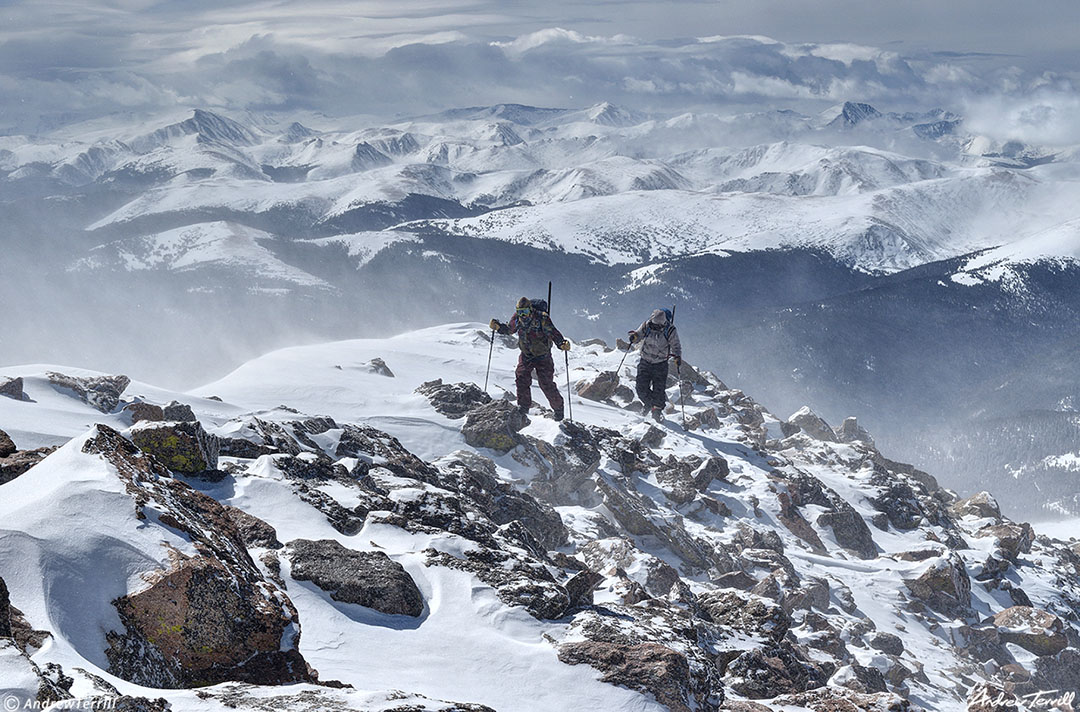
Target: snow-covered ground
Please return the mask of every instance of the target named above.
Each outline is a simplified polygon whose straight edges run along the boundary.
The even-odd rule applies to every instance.
[[[387,689],[438,699],[481,703],[501,711],[588,709],[642,712],[665,709],[648,694],[602,682],[595,668],[559,662],[556,644],[580,635],[572,619],[540,620],[505,602],[471,572],[427,564],[425,549],[461,556],[477,544],[448,531],[409,531],[376,518],[349,536],[334,528],[317,508],[300,498],[271,455],[248,461],[229,459],[238,468],[220,483],[187,480],[205,494],[263,519],[275,528],[281,541],[333,539],[356,551],[382,551],[404,567],[424,595],[424,614],[415,620],[333,600],[312,583],[293,580],[286,559],[281,572],[301,623],[300,652],[325,680],[341,680],[357,689],[335,692],[306,686],[248,690],[247,696],[295,695],[305,690],[363,709],[379,709]],[[778,419],[715,381],[690,395],[689,416],[727,402],[743,404],[706,429],[683,431],[678,410],[671,411],[652,450],[659,458],[724,457],[731,473],[706,485],[691,505],[673,505],[656,474],[636,473],[628,490],[650,502],[656,516],[713,546],[731,545],[746,527],[778,537],[798,579],[827,581],[835,597],[850,594],[851,616],[831,606],[828,619],[843,629],[853,663],[885,672],[899,664],[923,671],[926,677],[905,682],[906,696],[927,710],[964,710],[958,693],[981,673],[954,648],[968,623],[906,608],[905,583],[948,561],[949,536],[948,523],[923,521],[912,529],[871,525],[874,556],[856,556],[817,515],[830,510],[815,502],[801,504],[808,531],[798,537],[776,489],[810,476],[847,503],[864,523],[881,519],[879,475],[864,444],[819,442],[802,434],[781,440]],[[218,709],[229,684],[200,693],[141,688],[110,673],[104,634],[122,627],[111,601],[144,586],[149,572],[164,569],[172,552],[195,555],[191,541],[155,518],[139,519],[112,464],[82,452],[97,422],[125,432],[131,423],[125,413],[102,414],[49,382],[46,371],[86,377],[92,373],[64,366],[29,365],[0,369],[0,377],[23,377],[27,400],[0,397],[0,425],[21,448],[64,445],[30,472],[0,487],[0,570],[17,605],[33,626],[53,634],[32,659],[90,671],[129,695],[166,696],[178,711]],[[390,434],[423,460],[432,461],[462,449],[492,458],[499,478],[522,488],[541,474],[527,458],[468,446],[457,421],[438,414],[416,388],[427,381],[483,383],[489,347],[483,325],[468,323],[440,326],[385,339],[365,339],[283,349],[253,360],[217,381],[181,394],[134,381],[125,393],[154,403],[187,402],[210,433],[236,437],[251,416],[283,423],[307,416],[330,416],[337,422],[369,425]],[[682,571],[683,581],[696,595],[714,589],[709,573],[688,566],[663,539],[620,531],[637,549],[624,574],[645,584],[649,561],[664,561]],[[628,409],[572,397],[573,420],[636,439],[648,435],[653,425]],[[1057,611],[1078,586],[1063,590],[1056,572],[1023,559],[1010,573],[1037,607]],[[573,557],[595,534],[597,516],[618,529],[621,521],[608,505],[558,507],[572,538],[562,552]],[[594,343],[570,351],[571,382],[617,368],[623,354]],[[496,339],[488,391],[496,397],[513,392],[516,349]],[[966,518],[967,544],[956,552],[975,571],[997,550],[997,539],[970,535],[986,522]],[[903,639],[904,653],[892,659],[862,642],[858,619]],[[972,582],[972,616],[984,617],[1012,604],[1003,592]],[[567,431],[535,410],[522,434],[556,446],[567,443]],[[26,695],[25,660],[0,650],[0,684]],[[328,481],[318,489],[347,508],[356,502],[352,489]],[[610,577],[596,596],[614,606],[620,601]],[[331,429],[314,437],[331,453],[342,431]],[[1075,523],[1036,527],[1060,538],[1073,534]],[[615,463],[604,459],[596,476],[617,483]],[[92,678],[80,673],[73,694],[91,695]],[[731,513],[709,514],[699,506],[705,496]],[[900,555],[929,549],[936,551],[930,561]],[[633,354],[620,375],[625,384],[637,363]],[[802,627],[792,634],[802,643],[814,636]],[[832,684],[841,684],[853,673],[842,667]],[[556,382],[567,382],[561,363]],[[751,413],[765,422],[748,426]]]

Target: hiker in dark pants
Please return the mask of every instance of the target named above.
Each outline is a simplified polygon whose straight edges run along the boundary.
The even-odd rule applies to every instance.
[[[628,332],[630,344],[641,342],[641,355],[636,380],[636,393],[646,409],[658,422],[663,420],[663,410],[666,405],[666,385],[668,373],[668,359],[674,357],[677,366],[681,366],[682,349],[680,341],[669,310],[657,309],[637,330]]]
[[[555,327],[546,311],[535,307],[529,298],[522,297],[518,302],[514,316],[505,325],[493,319],[490,323],[491,328],[501,334],[518,334],[521,353],[515,375],[518,406],[526,413],[531,406],[532,373],[534,369],[540,386],[554,412],[554,420],[561,421],[564,416],[564,401],[554,381],[554,363],[551,353],[553,343],[566,352],[570,349],[570,344]]]

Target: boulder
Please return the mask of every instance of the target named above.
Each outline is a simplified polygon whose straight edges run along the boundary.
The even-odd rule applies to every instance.
[[[165,420],[164,409],[160,406],[142,401],[138,401],[125,405],[122,411],[130,414],[132,424],[145,421],[158,422]]]
[[[862,443],[874,448],[874,441],[867,430],[859,425],[855,417],[847,417],[834,431],[837,440],[842,443],[851,443],[855,442]]]
[[[787,694],[802,692],[823,686],[831,675],[833,666],[823,663],[815,663],[807,660],[788,644],[778,644],[744,652],[727,664],[725,680],[730,688],[738,694],[751,699],[765,699]]]
[[[994,497],[987,492],[982,491],[966,499],[960,500],[951,506],[952,512],[959,517],[970,516],[978,518],[990,518],[999,523],[1002,519],[999,505]]]
[[[394,378],[395,376],[383,359],[378,357],[371,360],[368,365],[372,373],[385,377]]]
[[[658,557],[637,549],[629,539],[618,537],[594,540],[582,547],[579,552],[591,570],[607,574],[619,570],[642,586],[651,597],[665,597],[681,580],[678,571]]]
[[[131,441],[141,450],[154,456],[174,472],[193,474],[216,468],[219,454],[219,441],[215,436],[208,434],[199,422],[152,422],[148,421],[134,425],[131,430]]]
[[[904,652],[905,648],[902,640],[899,636],[885,632],[875,632],[868,640],[870,647],[890,655],[899,656]]]
[[[6,378],[0,382],[0,396],[5,396],[20,401],[25,400],[24,383],[20,376],[15,378]]]
[[[244,544],[250,548],[258,548],[281,549],[282,545],[273,526],[262,520],[236,507],[224,505],[225,511],[235,526]]]
[[[125,632],[107,632],[109,671],[121,678],[144,686],[170,689],[209,685],[231,680],[255,684],[279,684],[310,681],[309,671],[296,646],[299,637],[297,615],[288,599],[274,600],[258,581],[239,576],[219,559],[200,556],[184,558],[177,557],[170,569],[157,574],[148,588],[113,600]]]
[[[348,549],[334,540],[309,541],[300,539],[288,543],[287,555],[291,563],[291,577],[299,581],[310,581],[329,594],[333,600],[368,607],[383,613],[419,617],[424,611],[424,600],[414,581],[401,565],[391,559],[384,552],[362,552]]]
[[[508,452],[526,441],[517,433],[529,423],[527,416],[519,409],[517,405],[506,400],[497,400],[477,407],[468,413],[462,431],[467,443],[473,447],[490,449],[502,453]]]
[[[1037,655],[1044,656],[1054,656],[1069,646],[1065,632],[1065,627],[1061,619],[1046,611],[1026,606],[1013,606],[994,615],[991,620],[997,630],[1002,642],[1015,644]]]
[[[697,602],[704,616],[711,621],[746,633],[759,634],[777,641],[782,640],[792,623],[790,616],[778,605],[772,601],[756,596],[739,593],[730,589],[704,592],[698,595]]]
[[[830,685],[841,686],[862,693],[871,693],[886,692],[888,688],[884,676],[878,669],[861,665],[856,662],[838,669],[829,681]]]
[[[830,426],[806,405],[789,417],[786,423],[788,427],[783,429],[786,436],[800,430],[813,439],[829,442],[837,442],[837,436]]]
[[[440,378],[433,381],[426,382],[417,388],[416,392],[427,397],[436,411],[452,420],[464,417],[472,410],[481,405],[492,402],[491,396],[473,383],[466,383],[444,384]]]
[[[918,578],[904,582],[913,597],[939,613],[954,617],[963,617],[969,611],[971,595],[971,584],[963,561],[955,552],[933,560],[930,565]]]
[[[163,419],[167,421],[184,422],[195,422],[197,419],[190,406],[177,401],[173,401],[163,407]]]
[[[117,408],[122,394],[130,383],[130,379],[125,375],[92,377],[82,378],[69,376],[56,372],[48,372],[47,376],[54,387],[72,391],[76,397],[103,413],[111,413]]]
[[[994,537],[1001,552],[1006,559],[1015,563],[1021,554],[1030,553],[1032,544],[1035,538],[1035,532],[1029,523],[1017,524],[1009,522],[998,524],[988,525],[980,529],[973,535],[978,538]]]
[[[613,371],[604,371],[584,379],[578,380],[574,387],[577,394],[583,398],[596,401],[605,401],[613,396],[619,384],[618,375]]]
[[[18,451],[6,457],[0,457],[0,485],[13,480],[26,472],[39,463],[55,450],[54,446],[24,451]]]
[[[704,708],[697,705],[693,699],[689,664],[684,656],[665,646],[652,643],[626,644],[592,641],[580,641],[561,645],[558,650],[559,660],[570,665],[587,664],[602,672],[602,681],[636,690],[651,695],[662,705],[673,712],[688,712]]]
[[[430,549],[424,550],[426,566],[440,566],[472,573],[484,583],[492,587],[501,601],[510,606],[521,606],[534,618],[554,620],[563,617],[571,605],[571,598],[566,588],[557,584],[545,565],[537,560],[486,547],[479,547],[465,552],[463,558],[458,558],[448,553]]]
[[[2,430],[0,430],[0,458],[5,458],[13,454],[18,450],[15,444],[8,434]]]

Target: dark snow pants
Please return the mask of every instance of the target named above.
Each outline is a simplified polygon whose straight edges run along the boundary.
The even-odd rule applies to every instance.
[[[666,404],[666,386],[668,374],[668,364],[667,360],[657,363],[651,363],[642,359],[639,363],[636,379],[636,391],[639,398],[646,408],[664,408]]]
[[[526,409],[530,407],[532,403],[531,391],[532,383],[532,373],[534,369],[540,386],[553,411],[563,411],[564,401],[554,380],[554,362],[552,356],[548,354],[542,357],[530,359],[523,353],[519,358],[519,362],[515,372],[516,380],[517,403]]]

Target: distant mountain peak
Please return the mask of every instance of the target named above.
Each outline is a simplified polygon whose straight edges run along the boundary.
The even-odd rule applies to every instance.
[[[847,101],[826,113],[830,113],[839,109],[838,114],[829,122],[828,126],[848,128],[855,126],[865,121],[880,118],[883,114],[870,104]]]

